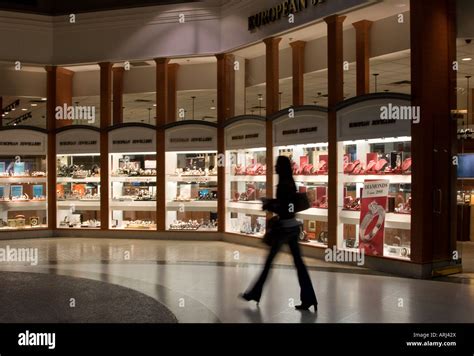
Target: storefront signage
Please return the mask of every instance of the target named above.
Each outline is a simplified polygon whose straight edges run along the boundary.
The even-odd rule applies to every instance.
[[[325,112],[306,110],[308,111],[299,111],[295,112],[294,117],[286,114],[280,118],[276,118],[273,122],[273,132],[274,146],[281,146],[299,144],[325,143],[328,141],[327,132],[327,115]]]
[[[236,122],[226,127],[225,131],[226,145],[226,149],[237,149],[260,148],[265,147],[265,123],[261,121],[249,119]]]
[[[5,130],[0,132],[0,150],[2,154],[9,155],[26,155],[30,154],[39,155],[46,155],[47,149],[47,137],[45,133],[29,130]]]
[[[383,248],[385,220],[390,180],[375,180],[371,181],[367,180],[364,183],[364,187],[362,193],[359,232],[359,243],[360,249],[364,251],[366,255],[379,256],[383,256]]]
[[[205,125],[187,124],[185,125],[180,125],[171,127],[167,129],[165,134],[166,142],[166,151],[175,151],[188,152],[196,150],[197,151],[207,151],[205,150],[213,151],[217,150],[217,128]]]
[[[138,126],[126,126],[128,127],[123,127],[110,131],[109,136],[109,153],[117,153],[156,152],[156,131],[151,128]]]
[[[409,101],[401,99],[392,99],[379,98],[356,103],[353,105],[345,107],[337,112],[338,127],[338,141],[348,141],[364,139],[371,139],[389,137],[411,136],[411,128],[412,120],[397,119],[391,118],[384,118],[381,114],[381,108],[385,107],[389,104],[392,106],[405,106],[410,104]]]
[[[96,154],[100,152],[100,133],[94,130],[80,129],[69,129],[71,130],[60,131],[56,136],[56,146],[57,154]]]
[[[317,6],[321,4],[326,2],[326,0],[286,0],[269,9],[264,10],[248,18],[248,30],[252,31],[260,27],[280,20],[284,17],[297,13],[306,9],[311,6]]]

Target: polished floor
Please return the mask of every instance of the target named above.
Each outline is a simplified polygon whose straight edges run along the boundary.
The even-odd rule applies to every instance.
[[[38,260],[36,266],[26,262],[0,262],[0,271],[17,271],[85,278],[128,288],[152,298],[168,308],[181,323],[194,322],[207,322],[244,323],[248,322],[281,323],[356,323],[364,322],[389,323],[433,322],[438,323],[474,323],[474,285],[466,283],[452,283],[441,281],[398,278],[362,269],[305,258],[319,301],[318,313],[296,311],[293,306],[299,303],[299,289],[295,270],[292,266],[291,256],[282,253],[277,258],[263,294],[260,306],[240,300],[237,296],[248,287],[260,270],[266,254],[266,250],[221,242],[201,242],[64,238],[43,239],[0,241],[0,248],[38,248]]]

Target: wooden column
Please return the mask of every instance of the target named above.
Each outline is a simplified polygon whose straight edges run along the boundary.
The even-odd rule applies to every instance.
[[[328,170],[329,174],[328,183],[328,230],[329,234],[328,241],[328,247],[337,246],[338,218],[338,153],[337,130],[337,114],[335,107],[339,102],[343,100],[343,22],[346,16],[333,15],[324,19],[327,24],[328,40],[327,38],[328,46],[327,51],[328,61],[328,141],[329,145],[328,150]]]
[[[268,38],[263,41],[266,47],[266,115],[268,116],[278,111],[279,109],[279,44],[282,38]],[[273,184],[274,165],[273,148],[273,129],[271,121],[266,121],[266,163],[267,167],[266,174],[266,191],[267,197],[272,198],[273,196]]]
[[[113,124],[115,125],[123,123],[123,102],[124,80],[124,71],[125,71],[124,67],[112,67],[113,83]]]
[[[370,93],[370,67],[369,63],[370,55],[370,28],[372,24],[372,21],[366,20],[362,20],[351,24],[355,27],[356,33],[356,72],[357,92],[357,96],[366,94]]]
[[[4,126],[3,125],[3,98],[4,97],[0,96],[0,127]]]
[[[174,63],[168,65],[168,107],[167,122],[175,122],[177,115],[177,75],[180,64]]]
[[[72,83],[74,72],[66,69],[54,66],[46,66],[47,78],[47,97],[46,110],[48,137],[47,178],[48,210],[48,228],[53,230],[57,228],[56,191],[56,128],[67,126],[72,124],[72,120],[56,120],[55,111],[56,107],[65,105],[72,106]]]
[[[304,64],[305,46],[306,42],[302,41],[297,41],[290,43],[292,50],[292,72],[293,80],[292,78],[293,96],[293,106],[299,106],[304,105]]]
[[[155,58],[156,66],[156,101],[157,107],[156,111],[157,141],[157,222],[157,230],[162,231],[166,230],[166,196],[165,157],[165,132],[162,125],[166,124],[168,114],[168,80],[169,58]]]
[[[101,182],[100,190],[101,196],[101,210],[100,214],[101,226],[101,230],[107,230],[109,227],[109,185],[108,134],[107,129],[111,124],[112,120],[112,105],[111,101],[112,95],[112,63],[108,62],[99,63],[100,69],[100,146],[101,150],[100,161],[101,172],[100,176]]]
[[[456,183],[455,168],[452,163],[452,158],[456,153],[456,122],[451,117],[451,109],[456,109],[456,73],[452,68],[452,63],[456,60],[455,9],[455,2],[448,0],[418,0],[410,2],[411,19],[418,19],[410,22],[411,38],[411,61],[412,105],[420,107],[421,115],[419,124],[412,123],[412,142],[411,146],[413,163],[412,169],[411,257],[413,262],[425,264],[431,269],[436,268],[432,263],[446,264],[452,257],[451,252],[456,249],[456,204],[455,187]]]
[[[56,184],[56,135],[55,131],[56,127],[55,112],[56,101],[57,67],[53,66],[46,66],[47,76],[47,90],[46,115],[48,135],[47,166],[47,190],[48,212],[48,228],[52,230],[57,229]]]
[[[234,106],[235,97],[234,93],[235,81],[233,65],[234,60],[234,56],[230,54],[216,54],[217,62],[217,112],[218,122],[217,149],[218,155],[221,157],[225,156],[225,148],[224,129],[223,125],[228,118],[234,116]],[[226,187],[225,174],[226,165],[218,165],[218,232],[225,232],[225,217],[226,209],[225,191]],[[226,164],[231,162],[225,162]]]
[[[63,68],[57,67],[53,67],[56,73],[55,76],[55,91],[54,96],[55,100],[54,104],[54,108],[57,106],[62,106],[65,104],[72,107],[72,102],[73,80],[74,72]],[[56,120],[55,128],[57,128],[71,125],[74,122],[71,120]]]
[[[467,122],[468,124],[473,125],[474,123],[474,87],[472,90],[471,88],[470,99],[470,107],[468,107],[468,111]]]

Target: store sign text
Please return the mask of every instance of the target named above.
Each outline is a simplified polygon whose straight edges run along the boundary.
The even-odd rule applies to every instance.
[[[303,133],[316,132],[318,131],[318,127],[316,126],[312,127],[311,127],[296,129],[284,130],[282,131],[282,135],[288,135],[299,134]]]
[[[249,134],[243,135],[232,136],[232,140],[238,140],[249,139],[258,138],[259,136],[259,134],[257,133],[253,134]]]
[[[396,120],[383,120],[379,119],[381,120],[375,120],[369,121],[371,120],[365,121],[353,122],[349,123],[349,128],[367,127],[372,125],[373,126],[379,125],[392,124],[396,123]]]
[[[269,9],[265,10],[253,15],[248,18],[248,30],[251,31],[262,26],[262,25],[266,25],[276,21],[281,20],[282,17],[286,17],[292,14],[305,10],[309,5],[316,6],[326,2],[326,0],[286,0],[281,3]]]
[[[97,141],[62,141],[58,143],[61,146],[77,146],[92,145],[96,145],[97,143]]]
[[[0,141],[0,146],[40,146],[43,144],[40,142],[22,142],[14,141],[16,142],[8,141]]]
[[[187,137],[189,138],[170,138],[170,142],[173,143],[178,143],[197,142],[210,142],[214,139],[211,137],[193,137],[191,138]]]
[[[133,140],[113,140],[113,144],[116,145],[121,145],[138,144],[149,144],[153,143],[153,140],[151,139],[137,139]]]

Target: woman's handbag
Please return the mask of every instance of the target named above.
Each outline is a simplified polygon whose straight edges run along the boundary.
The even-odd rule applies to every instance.
[[[294,213],[297,213],[310,208],[310,203],[308,198],[306,192],[299,192],[295,194],[294,203]]]
[[[267,220],[266,225],[265,235],[263,236],[263,240],[262,240],[266,245],[271,246],[276,242],[280,235],[278,231],[280,226],[280,224],[279,217],[275,215],[271,218]]]

